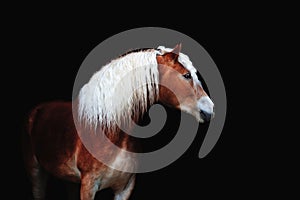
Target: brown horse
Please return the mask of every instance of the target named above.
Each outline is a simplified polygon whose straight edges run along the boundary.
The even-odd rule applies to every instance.
[[[184,111],[194,116],[200,122],[209,121],[213,115],[213,103],[203,89],[200,82],[197,78],[196,70],[187,56],[181,52],[181,45],[177,45],[174,49],[162,47],[155,49],[145,49],[138,51],[131,51],[110,62],[93,75],[88,83],[82,87],[78,96],[73,102],[50,102],[39,105],[31,111],[26,122],[26,131],[23,142],[25,166],[31,180],[34,199],[44,199],[47,177],[48,173],[65,180],[80,183],[80,200],[90,200],[94,199],[96,192],[105,188],[111,188],[114,192],[116,200],[125,200],[129,198],[135,183],[135,173],[131,173],[136,166],[138,161],[133,158],[126,157],[122,150],[134,152],[137,146],[134,139],[125,132],[131,130],[131,127],[150,106],[156,102]],[[103,132],[108,139],[119,148],[118,152],[112,148],[99,132]]]

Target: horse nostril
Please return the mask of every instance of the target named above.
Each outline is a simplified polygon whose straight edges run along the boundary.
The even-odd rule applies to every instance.
[[[202,111],[201,109],[200,114],[201,118],[205,121],[206,121],[206,122],[211,120],[212,114],[205,111]]]

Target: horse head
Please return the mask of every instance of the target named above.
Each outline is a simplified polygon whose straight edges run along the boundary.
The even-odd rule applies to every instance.
[[[189,59],[185,54],[181,53],[181,44],[174,46],[174,49],[168,49],[163,47],[159,47],[161,53],[155,58],[157,58],[159,74],[159,101],[168,106],[179,109],[194,116],[199,122],[205,122],[210,121],[214,114],[214,104],[208,95],[204,90],[198,78],[196,73],[197,71]]]

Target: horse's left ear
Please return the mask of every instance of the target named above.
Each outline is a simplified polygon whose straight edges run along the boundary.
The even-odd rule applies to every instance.
[[[180,42],[179,44],[178,44],[173,48],[172,53],[176,54],[178,56],[176,57],[177,59],[181,50],[181,46],[182,46]]]
[[[171,52],[172,53],[171,56],[173,61],[176,61],[178,59],[180,51],[181,51],[181,43],[180,43],[176,45]]]
[[[179,56],[179,54],[181,50],[181,44],[182,43],[178,44],[172,49],[172,51],[164,53],[163,55],[166,61],[171,62],[173,62],[177,60]]]
[[[177,44],[171,51],[166,51],[165,47],[161,46],[157,48],[162,51],[161,58],[163,57],[166,63],[167,62],[173,62],[177,60],[179,56],[179,54],[181,50],[181,43]]]

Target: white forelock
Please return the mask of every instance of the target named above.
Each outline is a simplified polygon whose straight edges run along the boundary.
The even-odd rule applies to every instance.
[[[125,120],[130,120],[134,113],[143,113],[147,108],[148,100],[151,105],[155,101],[158,95],[158,87],[159,75],[156,57],[157,51],[153,50],[149,50],[147,51],[133,52],[113,60],[102,68],[92,76],[88,83],[83,86],[79,94],[79,105],[78,112],[80,120],[84,120],[88,124],[97,126],[99,124],[109,127],[115,126]]]

